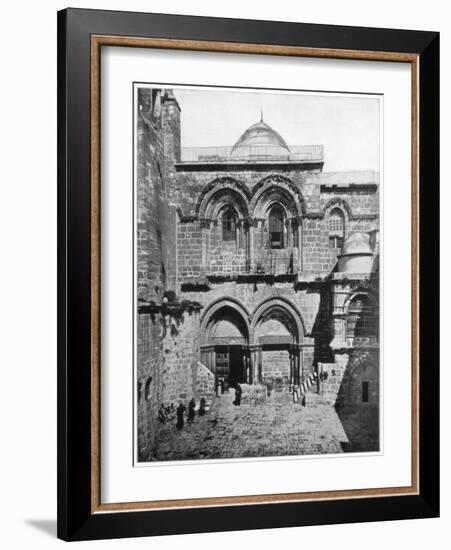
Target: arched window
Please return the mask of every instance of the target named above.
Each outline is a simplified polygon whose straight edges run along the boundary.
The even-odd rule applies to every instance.
[[[349,338],[361,338],[377,337],[377,321],[373,306],[368,298],[363,295],[359,295],[354,297],[349,305],[346,329],[346,336]]]
[[[222,217],[222,241],[236,241],[236,218],[233,210],[229,208],[224,213]]]
[[[270,248],[277,249],[284,248],[284,233],[283,229],[284,223],[284,218],[283,211],[281,207],[275,204],[271,209],[269,213],[269,236]]]
[[[328,222],[329,240],[329,248],[341,250],[343,246],[345,234],[344,220],[344,216],[343,212],[339,208],[335,208],[330,214]]]

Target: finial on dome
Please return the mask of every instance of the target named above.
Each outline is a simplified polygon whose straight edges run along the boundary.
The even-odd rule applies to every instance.
[[[262,108],[260,109],[261,115],[260,122],[263,122],[263,110]]]

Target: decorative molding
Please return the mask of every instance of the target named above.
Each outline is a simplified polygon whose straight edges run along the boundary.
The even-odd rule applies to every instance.
[[[306,212],[305,200],[300,190],[291,179],[276,173],[266,176],[255,184],[252,190],[252,198],[250,202],[249,209],[252,216],[255,211],[256,207],[261,197],[268,191],[281,189],[291,195],[295,202],[297,215],[304,217]]]
[[[248,209],[251,193],[244,183],[237,179],[229,176],[216,178],[205,186],[199,196],[196,206],[196,215],[200,215],[204,216],[209,202],[212,196],[217,192],[229,189],[241,195],[241,197],[244,201],[246,208]]]
[[[186,311],[190,312],[198,312],[204,307],[199,302],[188,300],[182,300],[181,302],[169,303],[157,303],[153,301],[138,303],[138,314],[154,314],[169,315],[173,317],[178,317]]]
[[[309,219],[323,219],[324,217],[324,212],[320,211],[309,211],[311,212],[307,212],[304,214],[304,218]]]
[[[377,192],[378,188],[378,184],[371,183],[365,184],[356,184],[350,183],[352,184],[339,185],[341,184],[322,184],[320,187],[320,193],[335,193],[337,192],[342,193],[373,193]]]

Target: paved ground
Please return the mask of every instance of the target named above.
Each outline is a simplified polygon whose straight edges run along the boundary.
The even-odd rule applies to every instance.
[[[333,408],[322,403],[319,395],[309,392],[306,397],[306,407],[293,403],[291,395],[282,393],[273,393],[270,399],[264,404],[255,405],[243,404],[237,407],[233,405],[234,391],[221,396],[214,401],[209,412],[203,417],[197,416],[192,424],[186,424],[181,431],[176,429],[174,420],[161,426],[156,460],[174,460],[202,458],[225,458],[299,455],[308,454],[326,454],[367,450],[377,450],[374,438],[373,417],[366,418],[367,425],[367,437],[361,441],[360,435],[362,428],[355,412],[348,411],[344,425]],[[356,447],[356,441],[361,447]]]

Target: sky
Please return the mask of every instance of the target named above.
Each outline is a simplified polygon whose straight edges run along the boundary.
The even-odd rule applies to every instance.
[[[323,145],[325,158],[324,171],[365,170],[380,170],[380,99],[375,96],[335,95],[326,93],[318,94],[293,92],[255,91],[191,88],[172,88],[181,108],[181,131],[182,147],[225,146],[232,146],[249,126],[260,120],[260,111],[263,111],[264,121],[281,135],[288,145]]]

